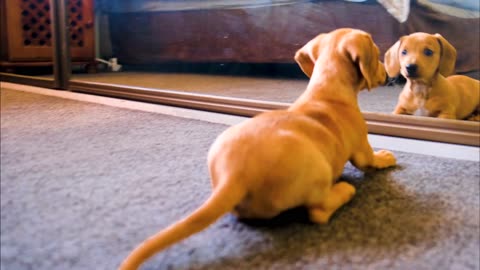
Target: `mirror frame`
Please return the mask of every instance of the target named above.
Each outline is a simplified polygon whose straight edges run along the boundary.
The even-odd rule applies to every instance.
[[[202,94],[187,92],[139,87],[132,87],[123,85],[87,82],[75,80],[70,80],[68,84],[68,90],[75,92],[105,96],[186,108],[241,116],[251,117],[268,110],[286,109],[290,103],[271,102]],[[480,122],[461,121],[402,115],[394,115],[372,112],[362,112],[370,133],[398,137],[433,141],[474,146],[480,147]],[[42,78],[4,73],[0,73],[0,81],[50,88],[54,88],[54,80]]]
[[[8,73],[0,72],[0,81],[3,82],[7,82],[27,85],[39,87],[46,88],[54,89],[56,85],[55,80],[50,78],[46,78],[30,76]]]
[[[71,80],[69,86],[72,91],[119,98],[123,98],[166,105],[176,106],[241,116],[252,117],[262,112],[269,110],[285,109],[291,105],[287,103],[273,102],[210,95],[186,92],[138,87],[128,87],[121,85],[102,83],[96,83]],[[407,138],[435,141],[475,146],[480,146],[480,122],[474,122],[401,115],[391,115],[383,113],[362,112],[368,127],[369,133]]]

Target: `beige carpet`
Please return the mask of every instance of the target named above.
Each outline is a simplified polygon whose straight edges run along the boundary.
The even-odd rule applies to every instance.
[[[225,129],[223,125],[46,96],[1,89],[1,197],[1,270],[107,270],[116,269],[121,261],[138,242],[189,213],[201,204],[211,193],[205,155],[217,135]],[[148,262],[142,270],[149,270],[328,269],[357,269],[428,270],[432,269],[480,270],[479,168],[477,162],[395,152],[398,162],[397,168],[364,174],[349,165],[345,167],[342,179],[356,186],[357,193],[353,200],[334,215],[330,224],[322,226],[306,223],[301,211],[265,223],[244,223],[227,214],[204,231],[166,250]]]

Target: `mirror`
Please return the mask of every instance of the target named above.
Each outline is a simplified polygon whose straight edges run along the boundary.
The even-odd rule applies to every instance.
[[[369,32],[380,49],[382,60],[384,54],[401,36],[417,31],[440,33],[457,48],[456,72],[479,79],[479,35],[479,14],[477,1],[452,2],[436,0],[402,1],[402,4],[372,1],[314,1],[276,0],[226,1],[222,0],[200,1],[116,1],[98,0],[95,7],[91,7],[91,1],[76,1],[83,3],[83,12],[90,13],[95,12],[94,36],[95,42],[95,64],[90,70],[80,69],[73,70],[72,81],[97,82],[199,93],[265,101],[292,102],[302,93],[308,83],[308,79],[301,71],[293,60],[294,53],[317,34],[342,27],[355,27]],[[393,111],[404,82],[397,80],[399,84],[377,88],[372,91],[362,91],[359,95],[359,103],[362,110],[389,114]],[[79,21],[85,31],[90,21],[84,13]]]

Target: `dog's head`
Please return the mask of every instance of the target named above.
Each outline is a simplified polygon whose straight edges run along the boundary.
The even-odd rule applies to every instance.
[[[387,72],[390,77],[395,77],[401,74],[407,79],[419,81],[427,84],[438,73],[446,77],[454,73],[456,57],[456,50],[448,41],[439,34],[430,34],[418,32],[410,35],[401,37],[385,54],[385,65]]]
[[[371,35],[361,30],[346,28],[342,28],[326,34],[320,34],[309,42],[296,52],[295,60],[306,75],[310,78],[316,72],[315,69],[318,69],[318,73],[323,72],[325,68],[336,69],[337,72],[349,72],[353,70],[353,73],[357,78],[358,91],[365,88],[372,89],[386,82],[386,74],[384,66],[379,60],[379,50],[373,41]],[[353,69],[346,70],[347,67],[352,67]]]

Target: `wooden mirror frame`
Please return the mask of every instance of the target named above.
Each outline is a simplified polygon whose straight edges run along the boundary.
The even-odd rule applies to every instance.
[[[290,103],[271,102],[248,99],[235,98],[169,90],[165,90],[103,83],[86,82],[70,79],[67,90],[71,91],[146,102],[228,114],[250,117],[267,110],[284,109],[288,107]],[[363,112],[370,133],[374,134],[433,141],[475,146],[480,146],[480,122],[474,122],[401,115],[392,115],[383,113]],[[53,88],[53,80],[5,73],[0,73],[1,81],[38,86],[48,88]]]

